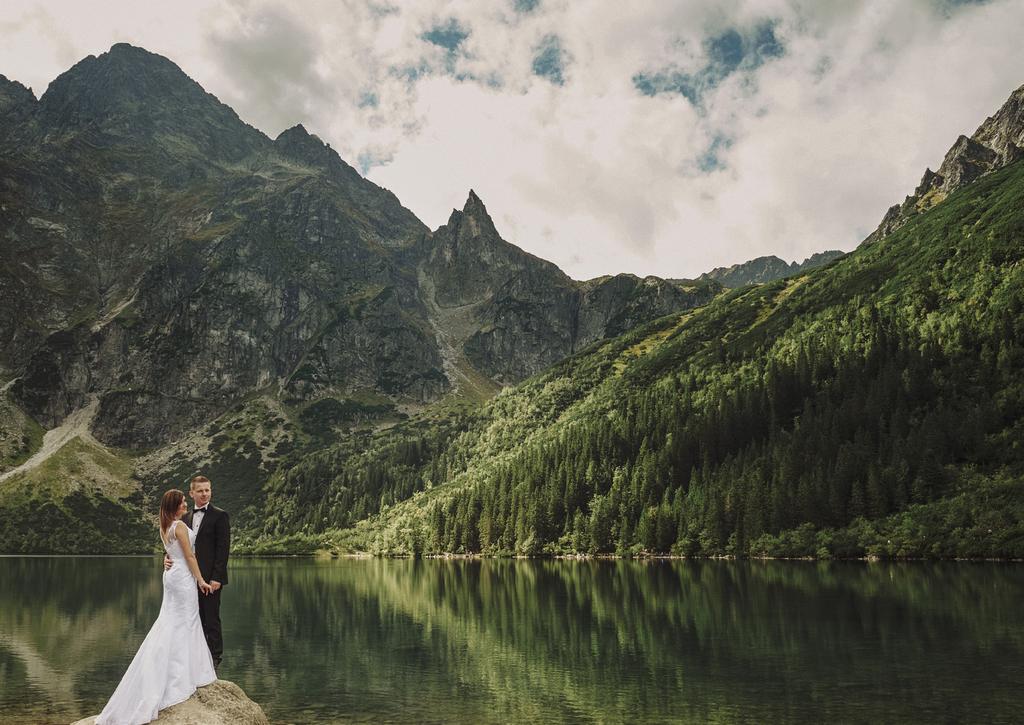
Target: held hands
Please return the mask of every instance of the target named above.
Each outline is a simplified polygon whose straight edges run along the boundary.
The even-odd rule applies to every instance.
[[[212,586],[204,580],[199,580],[198,587],[203,594],[210,594],[213,590]]]
[[[212,579],[209,583],[211,589],[211,593],[219,590],[223,585],[219,582]]]

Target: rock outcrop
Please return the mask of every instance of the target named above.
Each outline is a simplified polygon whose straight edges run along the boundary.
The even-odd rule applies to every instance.
[[[230,681],[218,680],[209,685],[198,689],[188,700],[161,711],[157,719],[151,722],[163,725],[269,725],[269,721],[260,706],[247,697],[240,687]],[[72,725],[94,725],[96,716],[75,721]]]
[[[904,225],[911,217],[940,203],[951,193],[987,174],[997,170],[1024,157],[1024,86],[1015,90],[997,113],[984,121],[970,138],[961,134],[946,154],[937,171],[926,169],[915,191],[902,202],[889,208],[878,227],[864,242],[872,242],[883,238]]]

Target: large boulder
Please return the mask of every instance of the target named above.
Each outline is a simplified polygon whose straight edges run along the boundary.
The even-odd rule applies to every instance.
[[[241,688],[229,681],[218,680],[209,685],[198,689],[188,700],[161,711],[157,719],[152,722],[164,725],[269,725],[269,721],[259,705],[248,698]],[[72,725],[94,725],[97,716],[92,716],[73,723]]]

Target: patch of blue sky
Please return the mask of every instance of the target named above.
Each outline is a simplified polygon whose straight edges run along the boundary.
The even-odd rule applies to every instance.
[[[364,150],[358,154],[356,162],[361,175],[365,176],[371,170],[376,167],[383,166],[391,162],[393,156],[389,154],[382,154],[369,150]]]
[[[761,65],[769,59],[784,56],[785,48],[775,34],[775,22],[769,21],[755,27],[753,38],[753,52],[752,56],[757,64]]]
[[[633,86],[644,95],[653,96],[665,93],[677,93],[684,96],[694,105],[698,105],[704,90],[701,85],[702,81],[702,74],[691,74],[671,69],[667,69],[651,73],[644,72],[635,74],[632,78]]]
[[[470,31],[459,24],[455,18],[450,18],[446,23],[435,26],[420,36],[424,41],[445,49],[452,53],[456,52],[461,44],[469,37]]]
[[[430,66],[424,59],[418,63],[401,66],[393,66],[389,68],[389,72],[392,76],[414,83],[430,73]]]
[[[535,75],[546,79],[557,85],[565,85],[565,68],[567,60],[566,54],[563,50],[558,36],[552,34],[544,37],[535,49],[532,65],[532,70]]]
[[[697,157],[697,168],[703,173],[708,173],[725,168],[725,164],[722,160],[720,154],[732,145],[732,140],[721,134],[716,134],[707,148]]]
[[[775,34],[775,21],[764,21],[743,34],[735,27],[704,39],[703,46],[706,62],[697,72],[688,72],[672,67],[650,72],[640,72],[631,77],[635,88],[644,95],[652,96],[664,93],[677,93],[685,97],[695,106],[700,106],[705,95],[734,73],[754,70],[769,60],[783,55],[786,50]]]
[[[435,26],[420,36],[425,41],[445,50],[444,65],[445,71],[450,74],[454,73],[461,44],[470,36],[470,30],[464,27],[454,18],[450,18],[447,22]]]
[[[729,29],[721,34],[705,39],[704,44],[705,51],[709,61],[707,69],[725,76],[732,72],[741,65],[746,55],[744,39],[736,29]]]
[[[952,19],[961,11],[974,6],[979,6],[988,4],[993,0],[932,0],[933,5],[941,15],[948,19]]]
[[[379,104],[379,97],[377,93],[373,91],[365,91],[361,93],[356,106],[360,108],[377,108]]]
[[[504,87],[504,80],[497,72],[492,72],[482,75],[461,72],[459,73],[454,73],[452,77],[459,82],[475,82],[493,89],[500,89]]]
[[[398,13],[400,9],[397,5],[393,5],[385,2],[371,2],[368,3],[368,8],[372,15],[376,17],[384,17]]]

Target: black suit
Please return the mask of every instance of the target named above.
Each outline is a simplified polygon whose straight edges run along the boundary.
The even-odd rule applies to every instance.
[[[195,553],[201,574],[207,582],[217,581],[222,585],[227,585],[228,581],[227,569],[230,545],[230,527],[228,513],[209,504],[195,539]],[[199,611],[205,636],[213,658],[215,666],[219,666],[223,653],[223,643],[219,611],[221,590],[208,594],[199,593]],[[190,511],[182,518],[191,529],[194,511]]]

